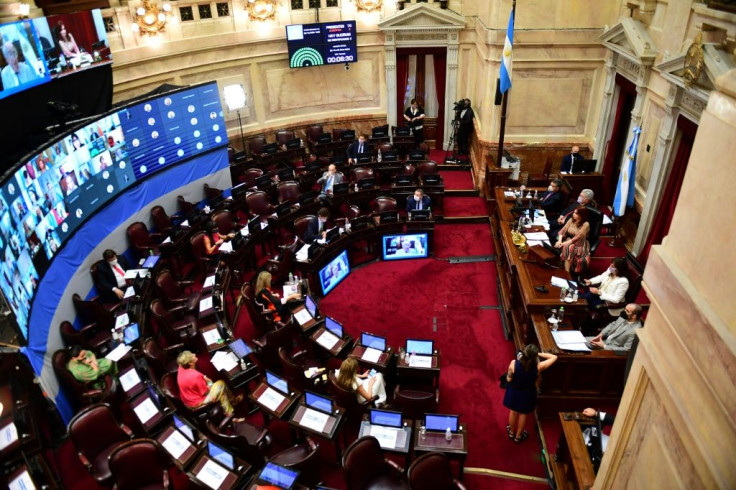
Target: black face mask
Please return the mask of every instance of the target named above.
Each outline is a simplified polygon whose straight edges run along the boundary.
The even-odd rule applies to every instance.
[[[625,320],[629,320],[628,315],[625,310],[621,312],[620,312],[619,316],[623,319]]]

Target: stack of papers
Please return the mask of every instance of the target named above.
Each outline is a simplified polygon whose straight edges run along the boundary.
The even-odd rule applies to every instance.
[[[285,397],[277,392],[273,388],[267,387],[258,399],[257,401],[261,404],[265,406],[270,410],[275,411],[282,402],[284,401]]]
[[[170,453],[173,458],[178,459],[191,445],[189,441],[177,430],[173,430],[171,434],[162,442],[162,446]]]
[[[23,471],[19,476],[8,483],[8,490],[35,490],[36,488],[30,475],[27,471]]]
[[[199,305],[199,309],[200,313],[201,313],[208,310],[212,308],[213,304],[213,298],[212,296],[208,296],[208,297],[201,299]]]
[[[135,291],[133,287],[131,286],[129,286],[126,290],[124,295],[124,299],[130,298],[131,297],[135,295]]]
[[[339,338],[330,332],[326,330],[317,338],[317,343],[322,346],[329,350],[338,342]],[[380,357],[380,351],[379,354]]]
[[[577,288],[578,286],[576,282],[555,276],[551,276],[551,285],[561,288],[571,288],[569,287]]]
[[[288,283],[283,285],[283,293],[282,298],[286,298],[291,295],[299,292],[299,285],[297,284],[288,284]]]
[[[129,317],[127,313],[124,313],[116,317],[115,324],[115,329],[118,330],[130,324]]]
[[[549,239],[546,233],[542,232],[529,232],[524,234],[525,238],[526,236],[528,246],[541,245],[546,242],[548,245],[550,244]]]
[[[245,227],[241,228],[240,233],[242,236],[247,236],[250,234],[250,230],[248,226],[243,226]]]
[[[172,242],[171,237],[166,236],[168,237],[162,241],[161,244],[165,244],[170,243]]]
[[[10,423],[1,429],[0,430],[0,450],[2,450],[14,442],[18,440],[18,434],[17,429],[14,423],[10,421]]]
[[[135,369],[131,369],[119,376],[119,380],[124,391],[127,392],[131,390],[134,387],[140,384],[141,380],[136,370]]]
[[[324,368],[311,367],[304,371],[304,373],[305,377],[310,378],[310,379],[317,375],[321,373],[326,369]]]
[[[424,355],[415,355],[411,356],[408,363],[410,367],[425,368],[431,368],[432,364],[432,356]]]
[[[214,286],[215,284],[215,280],[216,276],[214,275],[209,275],[205,280],[203,286],[203,288],[210,288]]]
[[[514,198],[516,197],[514,191],[512,190],[505,190],[504,193],[504,197],[510,198]]]
[[[213,356],[211,360],[212,365],[218,370],[229,371],[234,368],[238,365],[239,361],[237,357],[234,353],[230,352],[217,351]]]
[[[150,398],[146,398],[145,400],[134,408],[134,411],[137,416],[143,425],[160,412],[159,410]]]
[[[373,363],[377,363],[379,359],[382,352],[376,349],[368,347],[366,348],[362,357],[362,360]]]
[[[308,260],[308,251],[310,246],[309,244],[305,244],[296,254],[296,259],[297,261],[301,261],[303,262]]]
[[[124,344],[120,344],[105,356],[106,359],[116,362],[120,360],[124,356],[132,349],[132,347]]]
[[[233,250],[232,243],[228,241],[221,244],[219,248],[219,252],[224,253],[231,253]]]
[[[141,277],[147,277],[150,273],[148,269],[130,269],[125,272],[124,277],[127,280],[133,280],[140,276]]]
[[[229,474],[229,471],[212,460],[208,460],[202,467],[200,471],[196,474],[196,478],[203,482],[206,485],[214,490],[219,489]]]
[[[207,345],[219,344],[222,339],[219,332],[217,328],[212,328],[212,329],[202,332],[203,339]]]
[[[590,350],[586,344],[586,339],[580,331],[576,330],[567,330],[563,331],[553,331],[552,335],[557,345],[560,349],[574,351],[589,352]]]

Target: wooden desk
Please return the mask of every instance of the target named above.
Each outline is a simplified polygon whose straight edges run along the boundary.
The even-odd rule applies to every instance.
[[[558,356],[557,362],[541,374],[541,392],[538,396],[537,412],[540,417],[549,417],[560,411],[579,409],[586,406],[605,405],[617,405],[623,393],[625,372],[628,356],[604,350],[594,350],[590,352],[573,352],[560,350],[554,341],[546,319],[550,315],[545,313],[533,313],[531,317],[534,334],[533,342],[539,345],[540,351],[553,353]],[[561,328],[573,326],[570,321],[565,321]]]
[[[206,441],[200,438],[195,442],[190,441],[180,432],[176,428],[173,424],[168,424],[156,439],[171,457],[172,460],[179,470],[185,471],[195,459],[195,458],[206,445]]]
[[[172,412],[170,408],[164,404],[160,403],[159,399],[153,399],[151,395],[147,389],[129,402],[130,407],[136,416],[136,419],[147,434],[153,435],[159,432],[165,422],[169,419]]]
[[[267,426],[269,416],[282,420],[287,418],[291,409],[295,406],[301,397],[302,393],[295,390],[287,396],[279,392],[271,387],[263,380],[254,391],[249,394],[249,398],[262,409],[262,413],[264,414],[264,420]],[[267,390],[271,390],[284,397],[280,404],[273,409],[264,404],[262,399],[260,402],[259,399]]]
[[[393,429],[398,432],[395,446],[391,447],[381,445],[382,451],[384,451],[399,454],[406,456],[406,465],[408,468],[409,455],[412,439],[412,429],[410,419],[403,419],[403,427],[400,429]],[[374,425],[370,424],[369,415],[365,414],[361,423],[358,437],[371,436]],[[381,439],[377,437],[380,443]],[[380,428],[382,426],[375,426]]]
[[[245,477],[252,467],[246,463],[241,461],[236,461],[241,464],[235,471],[229,470],[213,459],[206,453],[201,455],[187,475],[202,488],[212,488],[204,482],[198,476],[203,469],[207,472],[207,468],[217,468],[217,471],[221,471],[225,473],[225,477],[217,490],[228,490],[232,488],[238,488],[238,482]]]
[[[421,378],[429,378],[436,389],[439,385],[440,369],[440,356],[439,351],[435,351],[435,354],[431,356],[431,367],[418,367],[409,365],[409,359],[402,350],[397,360],[397,375],[402,378],[408,378],[412,379]]]
[[[565,413],[558,413],[559,419],[562,427],[555,455],[552,459],[551,464],[557,489],[572,489],[581,490],[593,488],[595,475],[588,451],[584,441],[580,423],[573,418],[568,421]]]
[[[387,350],[381,353],[377,362],[373,362],[367,361],[362,358],[366,350],[366,346],[356,344],[348,356],[354,358],[360,362],[369,366],[385,374],[394,356],[391,347],[387,347]]]
[[[320,326],[311,334],[310,339],[317,346],[334,357],[339,357],[344,350],[352,344],[353,340],[348,334],[344,334],[344,338],[339,338],[337,342],[328,349],[326,346],[320,343],[319,338],[327,331],[324,326]]]
[[[325,439],[333,443],[335,448],[336,458],[339,464],[341,457],[341,450],[339,441],[337,437],[342,426],[345,420],[345,410],[337,406],[332,414],[328,415],[324,428],[320,431],[314,429],[304,424],[305,417],[310,417],[310,412],[315,410],[308,407],[303,403],[300,403],[294,411],[289,421],[289,425],[296,429],[306,432],[309,434]],[[321,414],[323,412],[316,411]]]
[[[467,429],[464,424],[460,427],[458,432],[452,434],[451,440],[446,440],[444,432],[440,432],[426,431],[426,434],[422,435],[420,429],[422,421],[415,421],[413,442],[415,455],[418,455],[431,452],[440,452],[445,454],[448,458],[458,460],[460,465],[459,474],[460,479],[462,479],[465,461],[468,452]]]

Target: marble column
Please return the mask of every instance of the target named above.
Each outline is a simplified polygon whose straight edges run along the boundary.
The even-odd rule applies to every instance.
[[[459,43],[459,36],[458,32],[448,33],[448,39],[446,59],[446,87],[444,96],[445,104],[445,108],[444,140],[446,146],[450,137],[452,129],[451,123],[454,118],[453,104],[457,91],[457,78]]]
[[[389,125],[396,126],[398,114],[396,108],[397,92],[396,55],[395,32],[387,32],[385,36],[385,52],[387,95],[387,121]]]

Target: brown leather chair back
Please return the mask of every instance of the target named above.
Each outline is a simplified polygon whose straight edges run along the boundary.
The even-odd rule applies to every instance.
[[[273,208],[270,204],[267,194],[263,191],[256,191],[246,197],[246,205],[252,216],[260,216],[262,217],[271,215],[273,212]]]
[[[285,145],[287,141],[294,139],[295,135],[294,131],[290,130],[280,130],[276,132],[276,141],[279,146]]]
[[[168,488],[168,479],[167,468],[170,464],[171,460],[155,440],[149,439],[137,439],[122,444],[115,448],[109,457],[109,464],[115,486],[119,490],[135,490],[145,488]]]
[[[430,386],[424,388],[396,385],[394,392],[394,402],[396,409],[401,411],[408,418],[416,420],[422,417],[427,413],[436,413],[439,399],[439,390],[435,389]]]
[[[176,372],[178,367],[175,361],[169,357],[166,351],[164,351],[154,339],[149,337],[143,342],[143,352],[146,362],[153,372],[156,380],[160,380],[164,374]]]
[[[222,195],[223,191],[222,189],[211,187],[208,183],[204,183],[204,194],[206,199],[213,199],[218,197]]]
[[[173,223],[163,207],[159,205],[152,207],[150,212],[152,220],[158,232],[164,233],[173,227]]]
[[[245,184],[248,188],[252,188],[256,186],[255,182],[257,178],[263,176],[264,172],[261,168],[249,168],[245,170],[244,177]]]
[[[357,182],[362,179],[369,177],[373,177],[374,175],[373,169],[364,167],[355,167],[352,172],[353,182]]]
[[[155,281],[159,291],[167,300],[172,301],[182,297],[183,293],[181,288],[170,271],[167,270],[163,270],[157,274]]]
[[[292,204],[298,203],[300,193],[299,184],[294,181],[285,181],[279,183],[277,187],[278,195],[278,199],[279,203],[283,203],[288,202]]]
[[[258,342],[261,346],[255,353],[260,365],[264,368],[272,370],[278,369],[280,365],[279,356],[279,348],[286,348],[290,345],[292,332],[291,322],[279,326],[271,331],[267,332]]]
[[[75,293],[72,298],[76,313],[81,318],[84,323],[90,324],[95,323],[98,330],[106,330],[108,331],[114,327],[115,320],[113,314],[101,304],[96,301],[83,300],[79,294]]]
[[[433,161],[425,161],[427,162],[422,162],[418,164],[416,172],[417,172],[417,177],[421,177],[425,175],[434,175],[439,173],[437,163]]]
[[[213,214],[211,219],[215,224],[217,228],[219,234],[226,235],[233,231],[235,227],[232,215],[229,210],[222,210]]]
[[[307,216],[300,217],[295,220],[294,223],[295,234],[301,239],[306,232],[310,221],[316,216],[313,215],[305,215]]]
[[[283,374],[294,387],[302,392],[309,387],[307,383],[307,380],[304,375],[304,367],[298,364],[293,361],[284,347],[280,347],[278,352],[279,360]]]
[[[402,167],[401,171],[401,175],[407,175],[413,177],[415,176],[416,171],[416,167],[415,165],[411,163],[407,163]]]
[[[320,125],[307,126],[306,133],[308,140],[314,143],[318,140],[319,136],[323,134],[323,127]]]
[[[448,458],[442,453],[436,452],[422,455],[413,462],[409,468],[408,473],[410,488],[422,489],[426,488],[430,488],[438,490],[451,490],[459,488],[456,484],[452,474],[452,470]]]
[[[379,213],[386,211],[393,211],[397,209],[397,205],[396,200],[392,197],[380,196],[375,199],[375,211]]]
[[[196,205],[185,200],[183,196],[179,195],[177,198],[177,202],[179,207],[179,211],[183,214],[188,214],[192,212],[196,209]]]
[[[265,136],[257,136],[249,139],[248,142],[248,149],[251,156],[261,154],[263,151],[263,147],[267,144]]]
[[[342,465],[345,472],[345,478],[348,490],[357,490],[371,488],[370,483],[377,478],[390,473],[390,468],[384,459],[378,440],[370,435],[354,441],[345,451],[342,458]],[[394,486],[388,479],[381,478],[381,489],[408,488],[405,482],[395,482]]]

